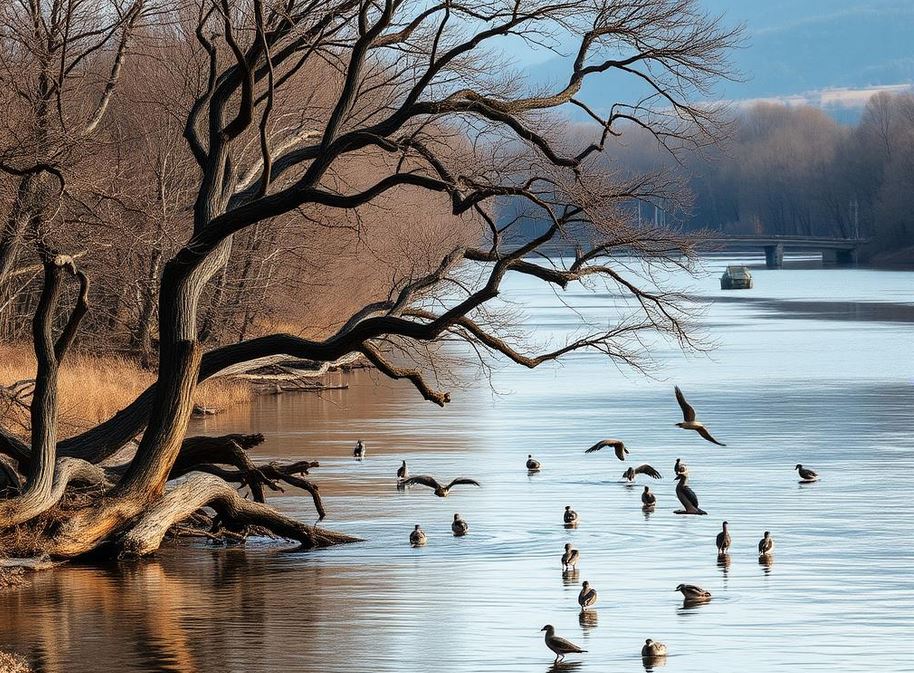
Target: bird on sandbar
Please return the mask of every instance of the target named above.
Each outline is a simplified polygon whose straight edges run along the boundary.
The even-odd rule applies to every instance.
[[[728,522],[724,521],[722,524],[722,529],[716,538],[716,542],[718,554],[726,554],[731,544],[731,537],[728,530]]]
[[[800,478],[801,482],[810,482],[818,480],[819,476],[816,472],[810,469],[804,467],[800,464],[797,464],[794,469],[798,471]]]
[[[595,605],[597,601],[597,592],[590,585],[588,581],[584,581],[578,596],[578,602],[582,609],[585,610]]]
[[[681,592],[686,602],[701,602],[710,600],[712,596],[710,592],[696,585],[686,584],[679,584],[675,590]]]
[[[592,453],[600,450],[606,447],[610,447],[614,449],[615,454],[618,459],[624,461],[625,459],[625,455],[629,453],[629,451],[621,440],[615,439],[605,439],[598,442],[586,450],[585,453]]]
[[[665,644],[661,642],[653,641],[651,638],[646,639],[641,651],[641,656],[644,658],[657,658],[666,656],[667,652],[667,648]]]
[[[426,486],[434,489],[434,495],[442,498],[447,497],[450,490],[457,485],[473,485],[478,487],[481,485],[475,480],[463,477],[456,478],[444,487],[433,477],[429,475],[418,475],[406,479],[402,482],[404,486],[418,484]]]
[[[623,473],[622,478],[629,482],[633,482],[637,474],[644,474],[655,479],[661,479],[662,477],[661,473],[650,465],[648,464],[643,464],[636,467],[630,467]]]
[[[466,535],[469,530],[469,526],[467,522],[461,518],[460,513],[455,513],[451,528],[454,536],[459,537]]]
[[[774,541],[769,531],[765,531],[763,537],[758,544],[758,550],[759,556],[765,556],[773,552],[774,546]]]
[[[398,469],[396,475],[399,481],[403,481],[409,477],[409,474],[407,464],[405,460],[403,460],[401,465]]]
[[[683,474],[688,474],[688,468],[686,464],[681,461],[681,458],[677,458],[674,467],[674,472],[676,475]]]
[[[541,463],[537,460],[532,457],[532,454],[528,454],[528,458],[526,462],[526,468],[530,471],[539,471],[541,468]]]
[[[569,525],[576,524],[578,521],[578,513],[572,510],[570,505],[566,505],[565,510],[563,516],[564,524]]]
[[[685,473],[675,476],[675,481],[677,481],[676,494],[684,509],[674,511],[678,514],[686,514],[705,515],[708,513],[699,508],[699,504],[697,496],[693,490],[687,485],[688,477]]]
[[[427,537],[425,533],[421,528],[419,524],[416,524],[414,530],[410,534],[409,540],[411,545],[415,547],[422,546],[427,543]]]
[[[578,550],[573,547],[570,543],[566,543],[564,547],[565,550],[561,560],[562,562],[563,570],[566,570],[575,568],[580,558],[580,554]]]
[[[641,500],[643,504],[643,509],[651,509],[655,507],[656,503],[656,497],[650,490],[649,486],[644,486],[644,490],[641,496]]]
[[[365,444],[359,439],[356,445],[353,450],[353,456],[357,459],[361,460],[364,456],[366,451]]]
[[[545,643],[548,648],[557,655],[554,664],[562,660],[566,655],[572,653],[583,653],[587,651],[564,638],[555,635],[555,629],[553,625],[549,624],[540,629],[545,632]]]
[[[684,421],[676,424],[677,427],[698,432],[703,438],[712,443],[722,446],[727,445],[715,439],[704,425],[700,422],[696,420],[696,413],[693,407],[688,403],[679,387],[675,385],[675,392],[677,400],[682,410]]]

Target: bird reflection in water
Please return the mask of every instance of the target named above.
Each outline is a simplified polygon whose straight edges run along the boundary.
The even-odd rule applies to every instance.
[[[657,656],[643,656],[641,661],[646,672],[649,673],[657,668],[660,668],[666,666],[667,660],[667,655],[661,655]]]
[[[731,559],[729,554],[725,553],[720,553],[722,554],[718,554],[717,561],[717,566],[721,571],[725,580],[728,578],[729,570],[731,563]]]
[[[693,599],[687,599],[689,598],[683,600],[681,607],[676,611],[680,614],[686,614],[706,605],[710,602],[709,600]]]
[[[761,554],[758,558],[758,562],[760,566],[762,566],[765,575],[770,575],[772,567],[774,563],[774,558],[772,554]]]
[[[563,586],[573,586],[577,587],[579,580],[579,571],[575,568],[564,570],[562,573]]]
[[[545,673],[554,673],[574,671],[579,670],[582,666],[584,662],[580,661],[568,661],[566,662],[558,662],[554,663],[547,668]]]
[[[598,612],[595,610],[582,610],[579,614],[579,624],[583,630],[583,635],[587,635],[588,631],[598,625]]]

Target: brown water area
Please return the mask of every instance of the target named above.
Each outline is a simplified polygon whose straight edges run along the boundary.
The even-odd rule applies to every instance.
[[[397,671],[513,672],[578,671],[914,671],[914,544],[914,334],[909,317],[914,303],[913,273],[809,268],[753,271],[757,287],[742,294],[715,290],[722,266],[742,259],[710,259],[708,276],[691,282],[690,292],[713,300],[704,321],[717,346],[710,356],[687,356],[658,343],[655,380],[622,371],[591,353],[531,372],[507,366],[494,372],[492,381],[454,391],[454,402],[442,411],[408,388],[364,371],[348,378],[349,390],[267,397],[194,424],[193,433],[262,432],[268,437],[254,457],[320,460],[313,474],[326,498],[327,526],[363,537],[366,542],[307,553],[277,541],[253,541],[241,549],[195,543],[167,548],[151,560],[103,566],[70,566],[37,574],[25,589],[0,594],[0,648],[22,653],[41,672],[147,671],[267,673]],[[612,294],[575,290],[559,295],[517,279],[513,294],[525,307],[529,331],[541,344],[562,342],[577,326],[564,301],[593,324],[604,324],[621,310]],[[413,474],[476,477],[483,487],[458,486],[443,500],[421,486],[398,492],[394,475],[403,458]],[[728,447],[716,447],[674,426],[681,418],[671,389],[680,384],[701,418]],[[706,516],[678,516],[671,467],[680,456]],[[555,670],[539,629],[545,624],[589,651]],[[290,490],[269,496],[271,504],[305,521],[316,519],[308,494]],[[583,454],[598,438],[623,437],[632,452],[624,464],[607,451]],[[674,590],[679,583],[699,584],[714,595],[709,602],[688,606]],[[626,465],[653,464],[664,478],[620,482]],[[585,579],[600,593],[595,610],[582,616],[575,599]],[[667,659],[647,663],[639,655],[645,637],[667,643]],[[726,518],[734,541],[729,556],[718,560],[714,538]],[[582,551],[577,572],[562,573],[560,559],[566,541]],[[774,555],[760,560],[755,546],[766,529],[776,540]],[[823,475],[819,483],[799,484],[794,464],[805,464]],[[406,539],[417,522],[428,533],[428,546],[413,550]],[[449,526],[456,511],[471,525],[467,537],[454,538]],[[658,496],[654,512],[642,512],[640,496],[645,484]],[[570,530],[561,524],[565,504],[579,512],[581,524]],[[365,461],[354,461],[350,451],[358,438],[368,445]],[[529,452],[544,463],[536,475],[523,467]]]

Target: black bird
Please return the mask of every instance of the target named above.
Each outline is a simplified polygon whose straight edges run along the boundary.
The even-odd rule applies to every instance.
[[[399,481],[406,480],[409,476],[406,460],[403,460],[401,465],[398,469],[396,474]]]
[[[447,496],[451,488],[457,485],[473,485],[479,487],[479,483],[472,479],[460,477],[453,480],[444,487],[433,477],[428,475],[418,475],[402,481],[404,485],[420,484],[434,489],[434,495],[443,498]]]
[[[705,515],[707,513],[699,508],[699,503],[696,494],[687,484],[688,476],[683,473],[674,477],[677,482],[676,490],[676,494],[684,509],[674,511],[678,514],[694,514]]]
[[[801,481],[806,482],[810,482],[818,480],[819,476],[816,472],[810,469],[804,467],[800,464],[797,464],[794,469],[798,471]]]
[[[685,463],[682,462],[680,458],[677,458],[674,467],[674,472],[676,475],[683,474],[688,474],[688,468]]]
[[[655,479],[661,479],[662,475],[654,468],[648,464],[642,464],[635,468],[630,467],[623,473],[622,477],[628,481],[633,482],[637,474],[644,474]]]
[[[528,458],[526,462],[526,466],[529,471],[539,471],[541,467],[541,463],[537,460],[532,457],[532,455],[528,454]]]
[[[465,536],[468,532],[469,526],[467,522],[461,518],[459,513],[455,513],[451,528],[454,536],[459,537]]]
[[[726,554],[731,544],[731,538],[728,529],[728,522],[724,521],[722,524],[722,531],[717,535],[716,542],[719,555],[720,554]]]
[[[702,423],[696,420],[696,414],[694,408],[689,405],[679,387],[677,385],[675,389],[676,398],[683,412],[684,421],[675,425],[683,429],[697,431],[702,437],[708,441],[721,446],[727,445],[716,440]]]
[[[625,461],[625,455],[629,453],[629,451],[621,440],[615,439],[605,439],[598,442],[586,450],[585,453],[592,453],[601,450],[602,448],[609,447],[613,448],[616,456],[620,460]]]
[[[656,503],[656,497],[650,490],[649,486],[644,486],[644,490],[641,496],[642,503],[644,509],[653,509]]]
[[[566,505],[565,510],[563,516],[564,523],[567,525],[572,525],[577,523],[578,519],[578,513],[572,510],[570,505]]]
[[[353,456],[358,459],[362,459],[365,454],[365,446],[362,440],[358,440],[356,445],[353,450]]]

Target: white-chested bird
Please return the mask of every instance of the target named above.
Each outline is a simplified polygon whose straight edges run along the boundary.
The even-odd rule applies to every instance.
[[[703,515],[707,514],[704,510],[700,509],[698,499],[696,494],[688,485],[688,476],[685,474],[681,474],[674,477],[677,482],[676,490],[676,494],[684,509],[674,512],[680,514],[692,514]]]
[[[590,585],[588,581],[584,581],[578,597],[578,602],[582,609],[582,610],[586,610],[596,604],[598,596],[596,591]]]
[[[573,547],[570,543],[566,543],[564,547],[564,552],[561,560],[564,571],[570,568],[575,568],[580,558],[580,554],[578,550]]]
[[[661,479],[662,477],[661,473],[648,464],[643,464],[636,467],[630,467],[623,473],[622,478],[630,482],[633,482],[637,474],[642,474],[655,479]]]
[[[409,539],[411,545],[415,547],[425,545],[427,542],[427,538],[425,533],[421,528],[419,524],[416,524],[414,529],[411,533]]]
[[[722,531],[717,535],[716,540],[717,549],[719,554],[723,554],[727,552],[731,544],[731,538],[728,529],[728,522],[724,521],[722,524]]]
[[[582,653],[587,651],[564,638],[555,635],[555,628],[550,624],[543,627],[540,631],[545,631],[545,643],[548,648],[556,654],[555,663],[561,661],[567,654],[574,653]]]
[[[526,468],[530,471],[537,471],[541,469],[541,463],[537,460],[532,457],[532,454],[528,454],[528,458],[526,462]]]
[[[465,535],[468,533],[469,527],[468,523],[462,519],[459,513],[455,513],[451,528],[454,536],[460,537]]]
[[[712,443],[722,446],[727,445],[716,440],[702,423],[696,420],[696,414],[694,408],[688,403],[679,387],[675,385],[675,390],[676,398],[683,413],[684,421],[676,424],[677,427],[698,432],[703,438]]]
[[[441,485],[435,478],[429,475],[418,475],[409,478],[401,482],[406,486],[416,484],[424,485],[433,489],[435,495],[442,498],[447,497],[450,490],[457,485],[468,485],[481,486],[478,482],[472,479],[461,477],[456,478],[445,486]]]
[[[586,450],[585,453],[592,453],[607,447],[613,448],[616,456],[619,460],[625,461],[625,455],[629,453],[629,451],[621,440],[615,439],[605,439],[598,442]]]
[[[758,544],[758,552],[760,556],[765,556],[773,552],[774,546],[774,541],[769,531],[765,531],[763,537]]]
[[[804,467],[800,464],[797,464],[794,469],[798,471],[801,481],[806,482],[810,482],[818,480],[819,476],[816,472],[810,469]]]

